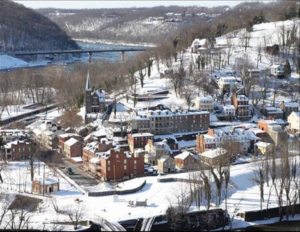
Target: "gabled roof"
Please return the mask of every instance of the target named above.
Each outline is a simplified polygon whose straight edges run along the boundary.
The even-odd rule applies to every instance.
[[[192,156],[195,160],[199,160],[199,157],[191,153],[191,152],[186,151],[184,152],[183,153],[176,156],[173,158],[184,160],[189,156]]]
[[[65,142],[65,145],[70,146],[71,146],[77,143],[79,141],[73,138],[71,138]]]

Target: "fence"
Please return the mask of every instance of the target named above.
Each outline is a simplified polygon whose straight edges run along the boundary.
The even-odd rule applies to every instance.
[[[241,213],[240,212],[238,216],[243,217],[245,221],[250,222],[256,221],[269,219],[272,218],[279,217],[279,207],[275,207],[277,208],[271,208],[263,210],[251,211]],[[293,206],[286,206],[282,207],[282,215],[284,216],[288,215],[287,214],[288,211],[291,218],[292,217],[292,213],[296,214],[300,214],[300,204],[297,204]]]
[[[146,180],[138,187],[133,189],[125,190],[118,190],[114,191],[116,190],[101,192],[90,192],[89,191],[88,196],[104,196],[113,195],[115,194],[122,195],[134,193],[142,189],[146,184]]]
[[[198,180],[198,181],[190,179],[177,178],[173,178],[169,177],[171,178],[159,178],[156,180],[160,183],[173,182],[180,182],[191,183],[195,183],[202,184],[203,182]]]

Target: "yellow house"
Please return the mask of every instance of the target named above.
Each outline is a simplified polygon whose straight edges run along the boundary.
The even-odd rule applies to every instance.
[[[257,155],[261,154],[262,155],[267,155],[267,154],[272,152],[274,145],[270,143],[262,142],[261,141],[256,143],[255,142],[254,150],[254,154]]]

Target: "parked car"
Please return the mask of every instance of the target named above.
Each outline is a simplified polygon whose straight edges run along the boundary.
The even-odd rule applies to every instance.
[[[66,174],[69,175],[74,175],[74,171],[73,173],[72,168],[67,168],[65,171]]]

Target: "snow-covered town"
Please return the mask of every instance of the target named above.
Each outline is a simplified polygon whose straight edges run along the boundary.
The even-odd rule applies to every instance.
[[[277,21],[267,21],[259,11],[255,22],[232,31],[226,31],[225,24],[218,24],[218,33],[212,38],[203,32],[189,39],[189,45],[179,44],[183,39],[178,35],[155,47],[148,47],[133,58],[124,56],[124,50],[120,50],[122,60],[112,64],[93,60],[91,49],[89,61],[76,57],[85,64],[44,67],[30,73],[31,66],[48,65],[47,61],[26,61],[7,52],[1,54],[1,65],[6,70],[1,72],[0,87],[0,230],[97,231],[166,231],[239,230],[262,225],[289,225],[292,231],[299,229],[300,215],[300,58],[300,4],[295,4],[299,9],[294,16]],[[154,16],[147,19],[148,24],[185,22],[183,14],[168,12],[165,17]],[[223,13],[205,18],[207,27]],[[76,13],[64,13],[59,17],[71,17]],[[48,14],[54,18],[59,16],[58,12]],[[110,24],[118,16],[110,16]],[[98,72],[108,72],[102,76]]]

